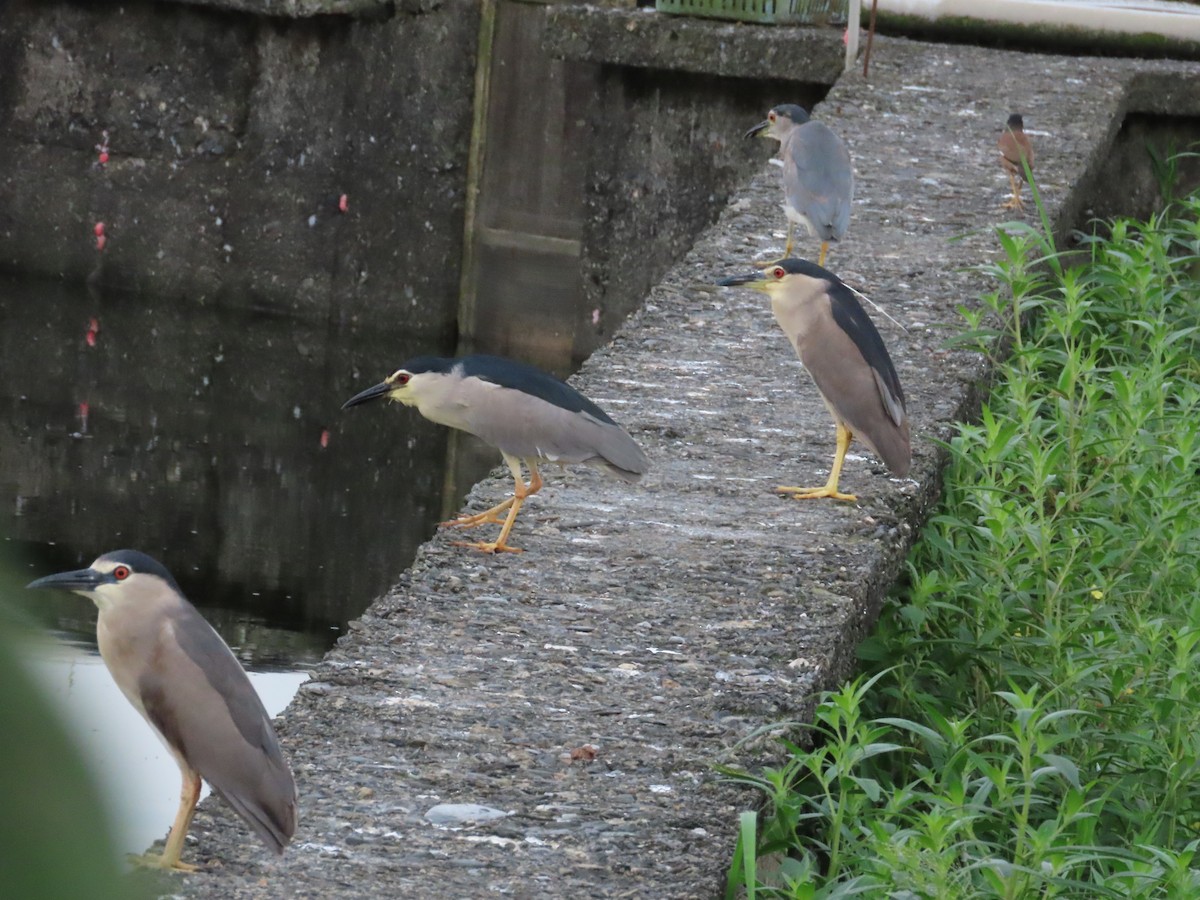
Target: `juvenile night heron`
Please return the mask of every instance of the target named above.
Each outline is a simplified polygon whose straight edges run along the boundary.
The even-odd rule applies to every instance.
[[[838,492],[839,478],[849,444],[856,435],[881,458],[895,476],[904,477],[911,465],[910,434],[904,396],[896,371],[879,334],[851,289],[831,272],[805,259],[788,259],[769,265],[760,271],[721,280],[720,285],[746,285],[769,295],[774,316],[812,377],[835,422],[838,436],[835,457],[826,485],[815,488],[783,486],[776,489],[797,499],[829,497],[841,500],[855,501],[857,496]]]
[[[746,137],[760,135],[780,141],[783,167],[784,209],[788,222],[787,242],[784,257],[792,257],[794,225],[802,224],[821,241],[819,264],[823,266],[830,242],[840,240],[848,230],[854,186],[852,166],[849,153],[842,139],[822,122],[813,120],[801,106],[785,103],[770,110],[767,119],[746,132]]]
[[[529,365],[491,356],[473,355],[460,358],[421,357],[405,363],[382,382],[353,396],[343,405],[343,409],[383,397],[414,407],[430,421],[471,433],[499,449],[515,480],[514,495],[484,512],[441,523],[449,527],[469,528],[488,523],[503,525],[496,541],[461,544],[486,552],[522,552],[506,543],[523,502],[543,487],[537,464],[542,461],[594,465],[627,482],[636,482],[648,468],[648,460],[632,438],[597,405],[560,380]],[[531,472],[528,486],[523,482],[522,461]]]
[[[58,588],[87,596],[98,606],[97,638],[101,656],[120,690],[169,748],[182,773],[180,804],[163,854],[135,858],[142,865],[189,871],[197,867],[179,861],[204,778],[271,850],[281,854],[296,830],[297,795],[293,777],[279,745],[269,717],[241,665],[227,645],[184,596],[168,570],[145,553],[122,549],[98,557],[88,568],[44,577],[29,583],[28,588]]]
[[[1034,152],[1031,142],[1023,129],[1023,116],[1013,113],[1007,120],[1005,129],[998,141],[1000,152],[1000,163],[1009,178],[1012,195],[1011,199],[1004,203],[1002,209],[1025,209],[1020,193],[1021,189],[1021,180],[1027,180],[1025,162],[1030,172],[1033,170]]]

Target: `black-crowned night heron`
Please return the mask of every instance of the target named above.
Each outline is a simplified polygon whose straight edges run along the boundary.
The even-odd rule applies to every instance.
[[[904,395],[896,372],[880,335],[851,289],[831,272],[805,259],[787,259],[770,265],[759,271],[722,280],[720,285],[746,285],[769,295],[774,316],[812,377],[837,426],[837,442],[835,458],[826,485],[816,488],[782,486],[776,489],[799,499],[830,497],[841,500],[856,500],[856,496],[838,492],[839,478],[849,444],[856,435],[881,458],[895,476],[904,477],[911,465],[910,435]]]
[[[1025,163],[1031,173],[1033,168],[1034,152],[1031,142],[1023,129],[1023,116],[1014,113],[1008,117],[1004,131],[998,141],[1000,152],[1000,163],[1009,178],[1012,196],[1002,207],[1006,209],[1024,209],[1024,204],[1020,195],[1021,181],[1027,179]]]
[[[630,436],[597,405],[560,380],[529,365],[483,354],[456,358],[422,357],[406,362],[382,382],[351,397],[342,409],[384,397],[416,408],[426,419],[471,433],[499,449],[515,480],[514,495],[486,511],[441,524],[465,529],[488,523],[503,524],[496,541],[462,544],[487,552],[522,552],[506,543],[522,503],[542,488],[538,462],[594,465],[627,482],[636,482],[649,466],[647,458]],[[528,486],[523,482],[522,461],[531,472]]]
[[[97,638],[101,656],[120,690],[165,743],[179,766],[183,779],[178,810],[163,855],[135,858],[139,864],[192,872],[197,868],[179,860],[200,792],[202,778],[224,799],[271,850],[281,854],[294,833],[297,820],[297,795],[293,777],[279,745],[269,717],[241,665],[227,645],[184,596],[168,570],[145,553],[121,549],[98,557],[88,568],[44,577],[29,583],[28,588],[57,588],[85,595],[98,606]]]
[[[792,255],[795,224],[802,224],[821,241],[819,264],[823,265],[830,242],[840,240],[848,229],[854,185],[850,155],[842,139],[823,123],[812,119],[801,106],[784,103],[770,110],[767,119],[747,131],[746,138],[757,135],[778,140],[783,167],[784,209],[788,222],[785,258]]]

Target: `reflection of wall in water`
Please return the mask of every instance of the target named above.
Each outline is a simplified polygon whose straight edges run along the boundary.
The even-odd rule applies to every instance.
[[[101,299],[52,284],[5,285],[0,343],[0,430],[0,492],[14,499],[0,529],[17,539],[61,542],[80,549],[82,566],[102,551],[130,545],[159,556],[186,583],[188,565],[221,573],[221,605],[248,609],[254,591],[270,593],[275,607],[255,610],[269,621],[313,628],[346,621],[387,585],[429,533],[440,502],[446,433],[411,412],[380,405],[367,411],[339,411],[350,394],[383,378],[395,363],[418,350],[374,329],[340,330],[292,318],[181,307],[171,316],[149,308],[142,298],[114,294]],[[87,435],[79,436],[79,404],[88,405]],[[100,325],[93,347],[84,339],[91,317]]]

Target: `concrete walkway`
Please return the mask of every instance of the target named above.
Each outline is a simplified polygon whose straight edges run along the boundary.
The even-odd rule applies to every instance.
[[[188,854],[207,871],[179,882],[179,894],[209,898],[484,897],[704,897],[718,894],[733,843],[736,814],[758,798],[716,780],[713,763],[761,764],[775,749],[769,741],[737,744],[765,723],[809,716],[815,694],[853,671],[855,654],[938,491],[942,455],[936,445],[976,403],[982,360],[944,347],[961,323],[956,309],[991,286],[972,266],[993,259],[1007,183],[995,160],[995,140],[1009,111],[1021,111],[1035,138],[1042,193],[1057,220],[1071,225],[1082,216],[1082,192],[1128,110],[1196,113],[1200,66],[1031,55],[876,38],[870,83],[848,74],[815,111],[847,138],[860,178],[850,233],[831,253],[830,266],[905,323],[907,334],[875,314],[909,397],[915,439],[913,480],[895,481],[858,448],[847,463],[842,488],[859,493],[859,504],[798,503],[773,496],[774,484],[823,481],[833,450],[833,425],[759,293],[713,288],[712,283],[783,247],[778,168],[766,165],[608,347],[591,358],[575,383],[631,429],[655,466],[641,486],[628,487],[586,470],[559,477],[524,512],[512,539],[526,554],[489,559],[451,547],[445,534],[432,539],[394,590],[378,600],[323,662],[282,719],[281,734],[298,776],[303,813],[295,844],[281,860],[269,858],[222,804],[208,801],[195,819]],[[446,803],[476,803],[508,814],[467,828],[436,827],[425,812]],[[474,489],[472,506],[495,502],[511,485],[496,476]],[[731,141],[753,122],[729,122]]]

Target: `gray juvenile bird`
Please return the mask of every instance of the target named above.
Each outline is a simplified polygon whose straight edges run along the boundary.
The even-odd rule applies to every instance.
[[[882,339],[851,289],[831,272],[805,259],[788,259],[770,265],[757,272],[724,279],[719,284],[728,286],[745,285],[769,295],[774,316],[812,377],[835,422],[838,436],[835,457],[826,485],[814,488],[783,486],[776,489],[797,499],[829,497],[840,500],[855,501],[857,496],[838,492],[839,479],[846,453],[852,438],[856,435],[881,458],[895,476],[904,477],[911,465],[910,434],[903,389]]]
[[[823,265],[830,242],[840,240],[848,229],[854,188],[853,171],[849,152],[841,138],[822,122],[811,119],[801,106],[784,103],[770,110],[767,119],[747,131],[745,137],[760,135],[780,141],[783,167],[784,211],[789,223],[784,257],[792,257],[794,225],[802,224],[821,241],[819,264]]]
[[[384,397],[416,408],[426,419],[473,434],[499,449],[515,481],[514,495],[487,511],[442,523],[449,527],[469,528],[488,523],[503,524],[496,541],[462,544],[486,552],[522,552],[506,543],[523,502],[542,488],[538,462],[594,465],[627,482],[635,482],[648,470],[648,459],[630,436],[597,405],[555,377],[525,364],[493,356],[473,355],[460,358],[421,357],[405,363],[382,382],[351,397],[342,409]],[[530,471],[530,484],[523,483],[522,461]],[[508,511],[503,521],[498,515]]]
[[[1034,161],[1034,150],[1029,138],[1023,130],[1023,116],[1014,113],[1008,117],[1004,131],[998,141],[1000,153],[1000,163],[1009,178],[1012,196],[1002,207],[1006,209],[1025,209],[1021,194],[1021,180],[1027,180],[1024,162],[1032,173]]]
[[[186,598],[167,569],[146,554],[132,550],[118,550],[99,556],[88,568],[44,577],[29,583],[28,588],[59,588],[89,597],[98,608],[97,639],[101,656],[120,690],[166,744],[178,764],[183,779],[178,811],[162,856],[149,855],[133,859],[141,865],[194,872],[197,868],[179,860],[204,778],[273,852],[282,853],[298,824],[296,786],[267,713],[243,669],[231,650]]]

